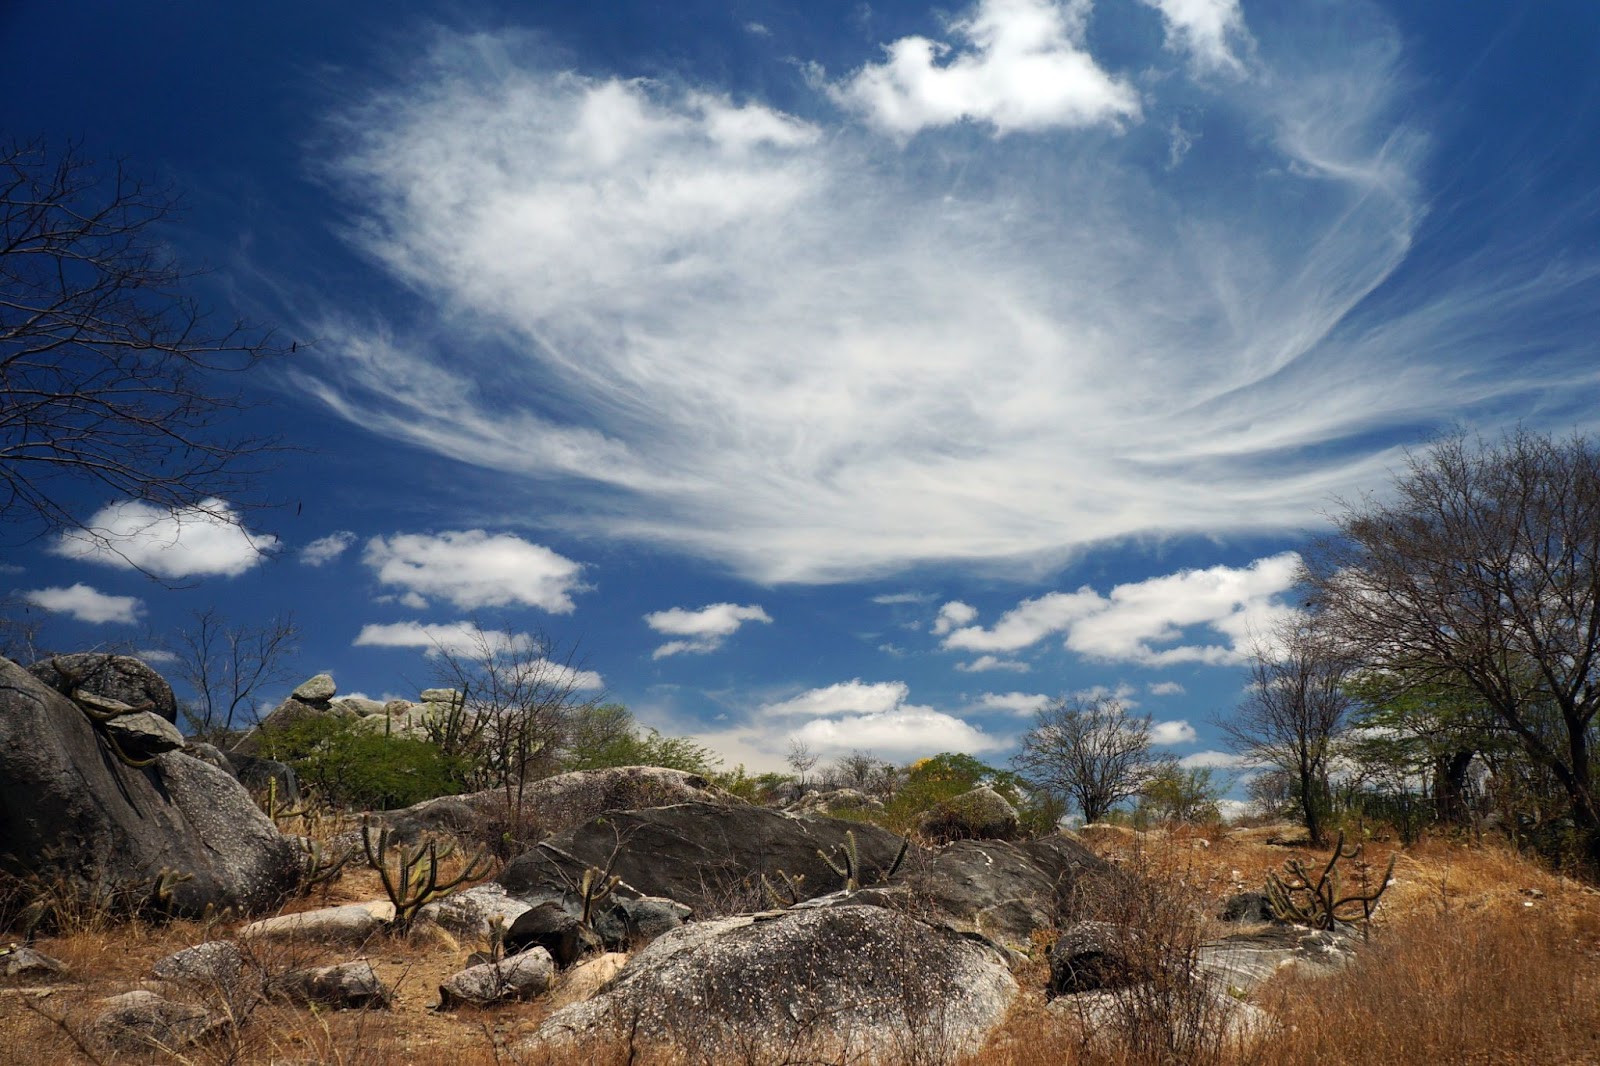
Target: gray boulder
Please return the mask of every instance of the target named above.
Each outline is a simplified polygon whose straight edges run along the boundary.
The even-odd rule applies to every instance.
[[[104,722],[103,727],[126,755],[137,760],[149,759],[168,751],[182,750],[187,742],[173,723],[152,712],[135,712],[116,716]]]
[[[1048,995],[1057,996],[1124,987],[1148,980],[1154,976],[1141,963],[1136,931],[1102,921],[1085,921],[1072,924],[1062,931],[1049,955],[1050,976]]]
[[[1020,827],[1019,817],[1014,807],[992,788],[981,786],[970,791],[940,802],[919,819],[918,830],[926,838],[939,844],[959,840],[1011,840],[1017,837]]]
[[[517,797],[498,789],[427,800],[407,808],[375,814],[376,818],[392,828],[396,839],[406,842],[426,833],[441,831],[470,836],[500,835],[499,830],[509,830],[521,840],[562,832],[610,811],[632,810],[695,801],[718,804],[743,804],[699,775],[665,768],[634,766],[570,772],[528,783]],[[507,809],[520,803],[519,815]]]
[[[302,683],[292,691],[291,698],[307,703],[325,703],[331,700],[337,691],[333,678],[328,673],[320,673]]]
[[[151,972],[158,980],[210,989],[226,990],[238,985],[244,971],[244,956],[233,941],[220,940],[204,942],[166,956],[154,964]]]
[[[291,766],[280,761],[244,753],[236,750],[226,756],[234,775],[248,789],[255,792],[264,792],[275,783],[277,795],[282,802],[292,802],[300,796],[301,791],[297,773]]]
[[[986,946],[875,906],[843,906],[783,913],[765,920],[742,916],[695,923],[665,935],[637,954],[600,995],[552,1014],[521,1050],[568,1047],[628,1035],[644,1049],[689,1049],[704,1061],[745,1061],[780,1054],[784,1061],[905,1061],[914,1052],[918,1062],[952,1062],[975,1052],[1006,1014],[1019,990],[1002,956]]]
[[[692,802],[633,811],[611,811],[548,839],[509,863],[497,880],[513,896],[541,895],[578,884],[586,867],[609,868],[622,879],[616,897],[661,896],[687,905],[700,917],[764,908],[760,877],[781,871],[798,880],[805,896],[822,895],[843,885],[819,851],[839,859],[849,833],[854,835],[865,884],[893,865],[903,840],[874,825],[824,818],[796,817],[754,806]]]
[[[548,990],[554,981],[555,967],[549,953],[535,948],[510,958],[471,967],[454,975],[440,986],[441,1008],[450,1009],[462,1005],[484,1007],[503,1002],[532,998]]]
[[[171,722],[176,722],[177,708],[173,690],[159,673],[143,661],[131,656],[100,653],[76,653],[46,657],[32,664],[26,669],[47,686],[69,698],[80,692],[116,701],[133,710],[150,711]]]
[[[147,990],[135,990],[104,1000],[105,1010],[92,1022],[91,1031],[97,1043],[115,1052],[143,1052],[158,1051],[168,1054],[204,1041],[224,1031],[229,1024],[224,1017],[213,1015],[202,1007],[167,1000]]]
[[[371,963],[365,959],[328,966],[296,969],[275,977],[270,986],[272,995],[300,1004],[347,1009],[387,1008],[393,1001],[393,991],[383,984]]]
[[[66,976],[70,971],[64,963],[27,946],[15,945],[0,949],[0,980],[25,981],[41,979],[56,979]]]
[[[226,907],[246,913],[276,904],[295,886],[300,861],[293,844],[276,830],[239,783],[221,770],[175,750],[158,755],[147,765],[135,768],[120,760],[100,725],[67,699],[15,664],[0,658],[0,871],[18,876],[57,880],[131,909],[156,903],[172,914],[197,917]],[[159,901],[150,898],[163,871],[169,875],[170,896]]]
[[[1033,933],[1056,926],[1064,916],[1072,912],[1080,884],[1090,878],[1117,878],[1116,871],[1076,841],[1060,834],[1020,843],[997,841],[958,841],[928,858],[906,864],[911,868],[902,879],[911,898],[930,904],[962,925],[1014,948],[1026,948]]]

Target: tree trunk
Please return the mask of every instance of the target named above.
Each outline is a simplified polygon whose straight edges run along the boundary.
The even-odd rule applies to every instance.
[[[1461,825],[1466,823],[1468,814],[1467,794],[1468,772],[1475,752],[1471,750],[1460,750],[1437,757],[1435,761],[1433,795],[1437,820],[1441,823],[1451,825]]]

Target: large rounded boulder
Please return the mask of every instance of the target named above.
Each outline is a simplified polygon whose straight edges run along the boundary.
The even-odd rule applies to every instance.
[[[530,1040],[527,1050],[585,1045],[627,1037],[638,1051],[689,1049],[708,1062],[782,1057],[784,1061],[904,1062],[951,1062],[976,1053],[1007,1012],[1019,991],[1004,959],[991,947],[881,907],[848,905],[790,910],[774,917],[739,916],[696,923],[666,934],[638,953],[600,996],[552,1014]]]
[[[10,660],[0,659],[0,870],[38,888],[62,887],[125,909],[152,907],[178,915],[202,915],[209,909],[257,910],[275,904],[294,886],[301,862],[297,849],[253,803],[245,789],[226,772],[176,749],[140,759],[120,746],[103,722]]]

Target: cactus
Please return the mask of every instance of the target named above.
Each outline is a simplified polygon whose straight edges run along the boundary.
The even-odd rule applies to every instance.
[[[772,909],[783,910],[804,900],[803,890],[804,874],[791,876],[780,868],[776,872],[783,884],[784,891],[781,895],[765,873],[760,878],[764,895]]]
[[[265,812],[275,825],[286,819],[299,819],[310,824],[313,807],[309,800],[296,807],[292,800],[279,801],[278,792],[278,778],[272,775],[269,780],[264,807]]]
[[[853,830],[847,830],[845,843],[840,848],[842,862],[836,862],[827,854],[819,849],[818,854],[832,871],[844,880],[844,891],[848,893],[858,891],[862,884],[861,868],[857,841]],[[908,851],[910,841],[908,836],[903,839],[897,857],[886,871],[879,871],[876,881],[881,882],[892,878],[902,865]]]
[[[1368,921],[1378,900],[1386,889],[1393,872],[1396,856],[1391,855],[1387,868],[1375,891],[1342,893],[1338,865],[1341,859],[1360,859],[1362,844],[1346,850],[1345,835],[1341,832],[1331,855],[1317,878],[1313,880],[1305,865],[1298,860],[1290,859],[1285,864],[1288,877],[1284,878],[1274,873],[1268,873],[1266,895],[1274,914],[1281,920],[1331,931],[1339,922]],[[1356,906],[1362,908],[1359,916],[1344,909]]]
[[[488,866],[479,867],[486,857],[481,849],[470,859],[459,875],[452,879],[440,882],[439,863],[454,854],[455,846],[448,846],[441,853],[436,842],[430,840],[413,848],[393,842],[389,827],[382,828],[374,842],[370,822],[364,818],[362,825],[362,844],[369,864],[378,872],[386,892],[395,908],[394,926],[403,931],[409,929],[423,906],[467,881],[481,877],[488,872]]]
[[[297,842],[304,853],[298,885],[299,895],[308,896],[316,886],[330,884],[341,876],[349,862],[357,855],[353,848],[346,849],[334,857],[329,855],[321,843],[311,837],[298,837]]]
[[[593,930],[594,909],[609,897],[622,879],[610,873],[610,865],[604,872],[590,865],[584,871],[579,888],[582,905],[580,924],[581,928]]]
[[[156,876],[147,903],[147,909],[156,913],[165,913],[171,910],[175,889],[179,884],[193,880],[193,873],[183,872],[163,866]]]

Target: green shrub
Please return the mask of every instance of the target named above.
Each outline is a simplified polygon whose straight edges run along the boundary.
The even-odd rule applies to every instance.
[[[422,800],[463,791],[471,766],[463,756],[447,756],[429,740],[377,733],[357,720],[319,714],[262,734],[262,754],[290,764],[305,784],[330,805],[363,809],[389,809],[407,806]]]

